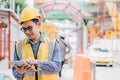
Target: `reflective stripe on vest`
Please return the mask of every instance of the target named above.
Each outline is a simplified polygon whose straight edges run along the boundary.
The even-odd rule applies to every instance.
[[[21,48],[22,44],[22,42],[21,40],[19,44],[18,42],[18,56],[21,61],[22,59],[22,46]]]
[[[35,75],[35,72],[29,72],[24,74],[26,75],[24,76],[31,76]],[[40,70],[41,71],[37,71],[38,74],[42,74],[42,71]]]
[[[48,46],[49,44],[48,49],[48,51],[49,55],[48,53],[49,58],[48,56],[49,60],[51,60],[53,52],[55,45],[55,39],[51,39],[53,38],[49,39],[49,43]]]

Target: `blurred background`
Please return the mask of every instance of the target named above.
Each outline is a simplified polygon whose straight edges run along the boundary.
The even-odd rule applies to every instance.
[[[11,65],[7,63],[13,59],[14,47],[15,41],[23,39],[25,37],[24,33],[20,30],[21,26],[18,22],[20,15],[21,12],[24,7],[29,6],[36,8],[40,13],[42,16],[42,24],[40,28],[44,35],[49,37],[52,38],[58,38],[58,36],[64,33],[66,37],[66,41],[68,41],[72,47],[70,54],[67,54],[67,58],[69,59],[68,64],[65,64],[63,70],[62,74],[64,74],[61,79],[62,80],[73,80],[73,78],[75,74],[75,70],[76,54],[78,54],[86,56],[90,59],[91,74],[92,74],[91,80],[120,80],[120,76],[117,74],[120,74],[120,0],[0,0],[0,80],[15,80],[12,74],[11,67]],[[83,65],[86,66],[88,65]]]

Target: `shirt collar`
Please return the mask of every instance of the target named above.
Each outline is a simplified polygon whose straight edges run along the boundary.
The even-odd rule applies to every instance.
[[[38,42],[45,43],[44,36],[40,31],[41,36],[40,34],[40,37],[37,42],[40,41]],[[33,43],[28,37],[26,43],[26,44],[29,43]]]

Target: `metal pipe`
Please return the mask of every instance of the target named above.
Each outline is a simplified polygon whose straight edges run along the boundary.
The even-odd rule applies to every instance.
[[[0,23],[0,61],[2,58],[2,23]]]
[[[5,59],[6,53],[6,26],[4,26],[4,55],[3,55]]]
[[[11,55],[10,52],[10,12],[8,12],[8,60],[9,62],[11,58],[10,55]],[[8,65],[8,69],[10,69],[11,68],[9,63]]]
[[[88,44],[87,45],[88,41],[88,33],[87,28],[84,24],[83,29],[83,54],[88,54],[86,52]]]

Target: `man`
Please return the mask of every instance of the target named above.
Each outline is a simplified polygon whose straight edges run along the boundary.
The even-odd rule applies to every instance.
[[[71,47],[69,43],[65,41],[65,35],[63,34],[61,34],[58,40],[59,42],[60,48],[61,62],[61,69],[59,73],[59,77],[63,76],[61,75],[62,73],[62,68],[64,64],[67,59],[65,59],[67,53],[70,53]]]
[[[54,43],[55,43],[53,51],[52,50],[49,44],[50,40],[49,38],[43,36],[41,32],[39,32],[39,26],[41,25],[40,21],[41,17],[37,10],[33,8],[29,7],[25,7],[27,8],[24,8],[21,14],[20,21],[19,21],[22,26],[21,30],[24,32],[27,37],[27,38],[24,39],[16,44],[15,48],[14,57],[14,61],[22,60],[26,61],[26,62],[31,65],[24,65],[20,66],[14,65],[12,69],[14,77],[18,80],[58,80],[58,72],[60,71],[61,65],[59,51],[59,46],[57,41],[53,42]],[[38,70],[37,71],[33,71],[31,67],[33,67]]]

